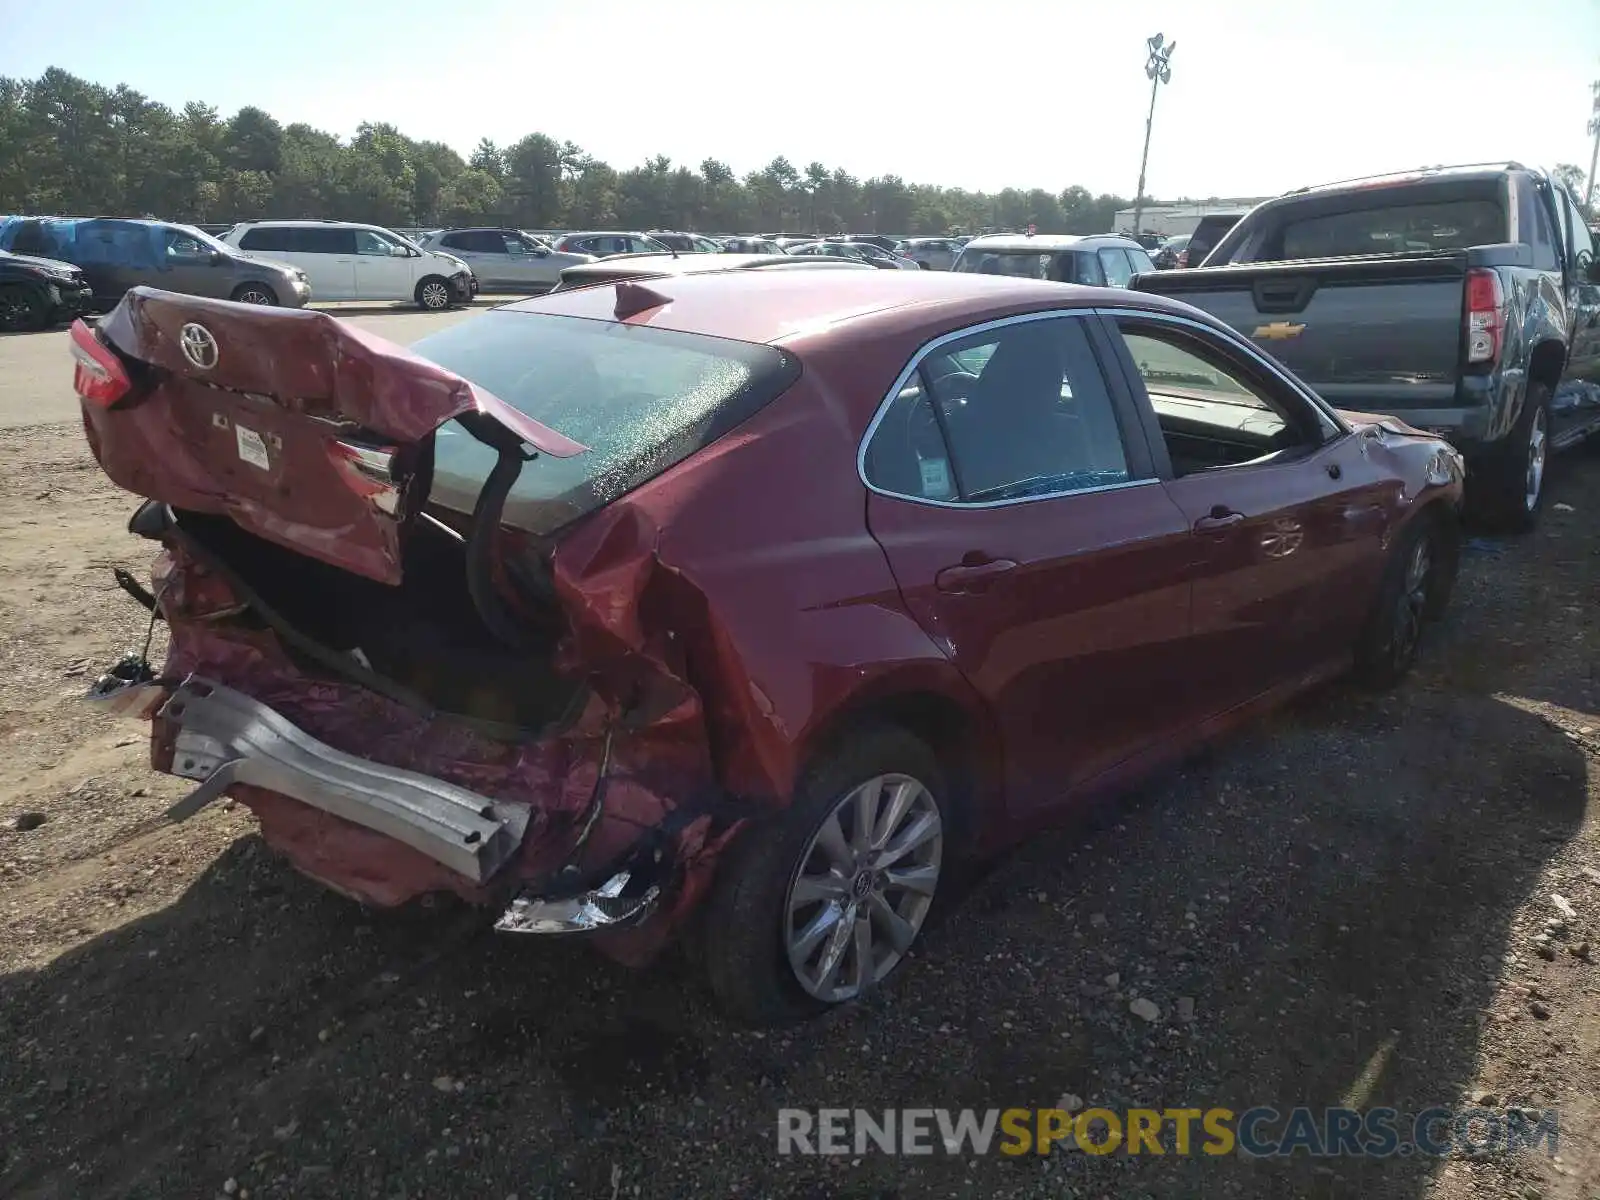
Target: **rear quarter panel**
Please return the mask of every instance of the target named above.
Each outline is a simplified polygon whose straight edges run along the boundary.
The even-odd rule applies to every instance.
[[[562,543],[556,557],[596,559],[607,528],[633,527],[626,541],[653,538],[662,579],[641,589],[641,637],[676,644],[684,676],[702,698],[714,763],[722,786],[739,796],[786,804],[802,764],[841,713],[908,691],[938,694],[968,712],[977,729],[985,718],[970,687],[906,611],[881,549],[865,527],[865,490],[856,473],[856,450],[875,403],[911,351],[909,347],[870,364],[807,358],[803,376],[790,390],[720,441],[608,507],[578,535],[581,545]]]

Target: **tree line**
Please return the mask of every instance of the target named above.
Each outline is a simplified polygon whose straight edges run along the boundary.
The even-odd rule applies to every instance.
[[[709,157],[694,168],[658,155],[639,166],[618,170],[569,141],[534,132],[505,147],[483,138],[467,160],[440,142],[413,140],[388,123],[363,123],[348,140],[299,122],[283,125],[262,109],[246,106],[229,117],[198,101],[175,111],[124,85],[105,87],[52,67],[35,80],[0,77],[0,213],[139,216],[207,223],[266,217],[348,219],[390,226],[427,226],[490,223],[526,228],[666,228],[711,231],[887,232],[931,235],[1037,225],[1040,232],[1106,232],[1127,199],[1074,186],[1058,192],[1009,188],[993,194],[907,182],[891,174],[862,179],[818,161],[800,167],[781,156],[741,177],[726,163]]]

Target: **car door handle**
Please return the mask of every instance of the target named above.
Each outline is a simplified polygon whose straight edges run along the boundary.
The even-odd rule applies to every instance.
[[[1219,505],[1211,513],[1196,520],[1193,527],[1196,532],[1204,533],[1225,531],[1242,523],[1245,519],[1245,515],[1236,511],[1222,509]]]
[[[940,569],[935,576],[935,585],[941,592],[961,594],[979,592],[985,590],[1003,575],[1015,569],[1018,565],[1017,561],[1006,559],[992,559],[979,563],[965,563]]]

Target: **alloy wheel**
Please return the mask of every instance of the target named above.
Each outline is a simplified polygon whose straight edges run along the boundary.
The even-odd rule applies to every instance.
[[[1547,452],[1547,419],[1545,407],[1541,405],[1535,410],[1530,431],[1526,468],[1524,505],[1527,512],[1531,513],[1539,506]]]
[[[932,904],[939,878],[943,844],[942,820],[935,800],[925,785],[907,774],[885,774],[865,781],[839,799],[807,842],[785,898],[783,928],[786,953],[797,982],[809,995],[828,1004],[857,998],[882,980],[896,967],[918,934]]]
[[[424,307],[433,310],[441,310],[447,308],[449,304],[449,291],[445,284],[435,282],[426,284],[422,287],[421,298]]]
[[[1396,604],[1394,631],[1392,645],[1393,661],[1399,666],[1409,662],[1419,643],[1430,591],[1433,565],[1430,539],[1424,536],[1419,538],[1408,559],[1404,581]]]
[[[238,301],[242,303],[269,306],[275,304],[275,299],[270,295],[259,289],[247,289],[238,295]]]
[[[26,328],[32,314],[31,306],[26,296],[18,289],[0,289],[0,330],[11,331],[20,331]]]

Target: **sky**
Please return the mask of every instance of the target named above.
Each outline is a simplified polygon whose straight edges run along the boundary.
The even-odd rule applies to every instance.
[[[1591,82],[1600,78],[1600,0],[1145,0],[1141,3],[903,0],[745,0],[458,0],[451,4],[388,0],[209,0],[70,0],[70,19],[39,0],[0,0],[0,76],[36,77],[52,64],[105,85],[123,83],[175,108],[198,99],[228,114],[247,104],[348,137],[362,120],[390,122],[412,138],[444,141],[466,155],[485,136],[504,146],[533,131],[572,141],[620,170],[660,153],[689,166],[715,156],[744,174],[783,154],[799,168],[815,159],[863,177],[894,173],[906,181],[981,189],[1084,186],[1095,192],[1134,194],[1151,87],[1144,73],[1145,39],[1158,32],[1178,44],[1156,104],[1146,193],[1160,198],[1268,195],[1293,187],[1428,164],[1506,159],[1590,167]]]

